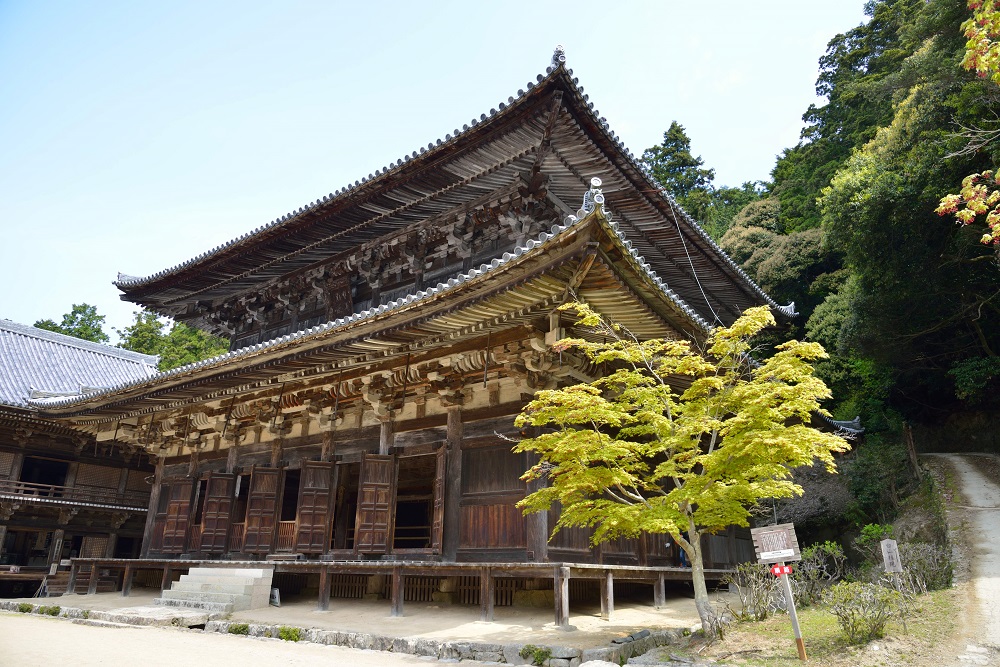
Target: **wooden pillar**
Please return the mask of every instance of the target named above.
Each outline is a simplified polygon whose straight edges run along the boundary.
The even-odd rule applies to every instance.
[[[665,576],[662,572],[657,574],[657,579],[654,585],[654,607],[659,609],[665,606]]]
[[[481,621],[488,622],[492,622],[494,618],[495,586],[495,580],[492,575],[492,571],[490,567],[482,567],[480,573],[480,591],[481,613]]]
[[[527,548],[529,552],[529,558],[535,562],[545,562],[548,558],[547,550],[549,537],[548,518],[548,511],[541,511],[532,513],[524,517],[526,529]],[[530,494],[544,487],[545,483],[544,479],[536,479],[527,484],[526,492]],[[537,464],[538,456],[532,452],[529,456],[528,467]]]
[[[79,566],[76,561],[72,561],[69,578],[66,591],[63,595],[69,595],[75,593],[76,582]]]
[[[164,463],[165,457],[158,457],[154,474],[154,479],[151,491],[146,521],[144,529],[142,545],[140,554],[142,558],[148,557],[151,546],[156,515],[159,504],[159,499],[162,488],[162,480],[164,469]]]
[[[92,595],[96,594],[99,575],[99,570],[96,562],[91,564],[90,573],[90,577],[87,595]]]
[[[4,550],[4,545],[7,529],[7,525],[0,525],[0,557],[2,557]]]
[[[111,532],[108,537],[108,541],[104,556],[107,558],[114,558],[115,551],[117,546],[118,534],[117,532]]]
[[[331,584],[329,576],[330,573],[328,568],[324,566],[320,571],[319,576],[318,605],[318,609],[322,611],[328,610],[329,606],[331,590]]]
[[[401,567],[397,566],[392,568],[391,587],[391,610],[390,615],[393,617],[399,617],[403,615],[403,576]]]
[[[614,609],[614,594],[613,571],[607,570],[602,578],[600,582],[601,612],[602,619],[608,621],[612,620]]]
[[[238,441],[238,438],[233,438],[227,454],[226,472],[231,474],[235,472],[239,465],[239,449],[237,445]]]
[[[322,440],[320,456],[320,461],[327,462],[331,460],[331,457],[335,455],[335,451],[334,434],[332,430],[331,431],[327,431],[322,434]]]
[[[134,575],[134,566],[130,563],[125,566],[123,577],[121,596],[126,597],[130,596]]]
[[[79,462],[72,462],[68,464],[67,473],[62,485],[68,488],[71,488],[75,486],[75,482],[79,466]]]
[[[283,437],[279,437],[273,441],[272,446],[270,466],[274,469],[278,467],[283,457]]]
[[[64,529],[60,528],[53,532],[48,562],[50,566],[53,563],[58,563],[61,558],[63,543],[65,535]]]
[[[446,481],[445,485],[442,548],[442,557],[445,562],[456,562],[459,544],[460,524],[460,512],[462,469],[462,452],[461,448],[463,436],[462,412],[460,406],[452,406],[447,409],[446,446]]]
[[[163,573],[161,581],[161,593],[169,589],[171,585],[172,573],[172,567],[168,564],[164,566]]]
[[[380,430],[379,451],[379,455],[388,455],[394,444],[394,437],[392,420],[388,418],[381,422]]]
[[[12,467],[8,479],[15,481],[20,481],[20,474],[22,469],[24,456],[23,452],[15,452],[13,456]]]
[[[557,628],[569,628],[569,591],[570,569],[569,567],[558,566],[554,568],[554,582],[553,582],[555,602],[555,624]]]

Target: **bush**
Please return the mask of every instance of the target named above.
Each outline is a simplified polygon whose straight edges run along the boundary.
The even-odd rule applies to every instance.
[[[233,623],[228,626],[227,631],[229,634],[240,635],[249,635],[249,625],[245,623]]]
[[[849,641],[856,644],[883,637],[887,623],[895,616],[899,615],[905,600],[900,592],[876,584],[861,582],[842,582],[833,586],[823,597],[831,612],[837,619],[842,630]]]
[[[729,609],[734,618],[744,621],[760,621],[764,620],[783,607],[778,601],[778,579],[769,572],[767,566],[752,562],[738,564],[734,573],[726,575],[722,580],[722,585],[728,585],[738,596],[741,608],[739,610]]]
[[[21,613],[31,613],[33,609],[32,604],[28,603],[20,603],[17,607],[17,611]]]
[[[931,590],[940,590],[951,586],[954,572],[954,568],[949,550],[936,545],[925,543],[905,543],[899,545],[900,557],[904,569],[903,576],[912,593],[917,594],[925,593]]]
[[[846,556],[841,546],[835,542],[827,541],[809,546],[802,550],[802,558],[795,566],[795,573],[792,579],[793,593],[797,604],[805,606],[819,602],[824,591],[839,580],[843,575],[846,562]]]
[[[527,644],[520,649],[519,656],[526,659],[531,658],[533,665],[544,665],[551,658],[552,652],[549,648],[536,646],[532,644]]]
[[[301,629],[296,627],[288,626],[280,626],[278,630],[278,638],[286,641],[297,642],[301,640]]]
[[[61,611],[61,607],[56,605],[52,606],[42,606],[38,608],[38,613],[51,616],[58,616]]]

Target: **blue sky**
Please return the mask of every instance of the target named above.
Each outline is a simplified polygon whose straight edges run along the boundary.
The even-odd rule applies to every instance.
[[[325,195],[454,130],[513,95],[546,69],[555,44],[565,45],[568,63],[610,126],[636,154],[659,142],[672,119],[681,122],[720,186],[767,179],[777,153],[797,142],[803,111],[813,102],[818,60],[831,37],[863,22],[863,0],[816,2],[805,0],[610,2],[286,2],[60,2],[0,1],[0,225],[0,317],[28,324],[42,318],[58,319],[76,302],[94,303],[112,327],[126,327],[136,306],[120,301],[112,282],[118,273],[145,276],[183,261]]]

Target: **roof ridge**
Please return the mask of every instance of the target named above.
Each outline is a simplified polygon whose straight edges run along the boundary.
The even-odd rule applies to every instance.
[[[21,324],[8,319],[0,319],[0,331],[7,331],[21,335],[28,336],[62,345],[122,359],[156,366],[159,360],[158,355],[150,355],[91,341],[33,326]]]

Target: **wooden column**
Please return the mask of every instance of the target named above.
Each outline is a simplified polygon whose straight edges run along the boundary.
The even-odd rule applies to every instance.
[[[390,615],[393,617],[399,617],[403,615],[403,579],[402,568],[398,566],[392,568],[391,585],[391,610]]]
[[[96,594],[99,575],[99,571],[98,567],[96,563],[91,565],[90,572],[90,577],[88,590],[86,595],[92,595]]]
[[[320,461],[328,463],[335,454],[336,448],[334,440],[334,434],[332,430],[331,431],[327,431],[322,434],[322,440],[320,456]]]
[[[227,455],[226,472],[231,474],[235,472],[239,465],[239,449],[237,445],[238,441],[238,437],[232,439],[232,443],[229,448]]]
[[[445,562],[456,562],[459,544],[462,465],[462,452],[461,448],[463,436],[462,412],[460,406],[452,406],[447,409],[446,445],[447,449],[445,494],[444,495],[444,509],[442,547],[442,557]]]
[[[601,614],[602,619],[608,621],[612,620],[614,609],[614,593],[613,572],[608,570],[600,582]]]
[[[107,558],[114,558],[114,554],[116,549],[118,537],[118,532],[113,532],[109,533],[108,540],[104,556]]]
[[[270,467],[274,469],[278,467],[283,457],[283,437],[278,437],[272,444]]]
[[[654,585],[654,607],[659,609],[665,606],[665,576],[662,572],[657,575],[657,580]]]
[[[331,590],[330,573],[328,567],[324,567],[319,571],[318,609],[322,611],[328,610],[329,606]]]
[[[490,567],[483,567],[480,572],[480,591],[481,613],[481,621],[488,622],[492,622],[494,618],[495,586],[495,581],[492,575],[492,571]]]
[[[53,563],[58,563],[61,558],[63,543],[65,535],[64,529],[60,528],[53,532],[49,557],[47,562],[51,565]]]
[[[390,417],[381,422],[380,430],[379,451],[379,455],[388,455],[394,444],[393,424]]]
[[[70,573],[66,591],[63,595],[70,595],[75,593],[76,582],[79,566],[74,560],[71,564]]]
[[[134,567],[131,563],[126,565],[124,571],[121,595],[124,597],[128,597],[130,595],[135,572]]]
[[[570,568],[558,566],[554,568],[554,582],[553,582],[555,602],[555,624],[557,628],[569,628],[569,590]]]
[[[154,479],[151,491],[141,550],[140,554],[142,558],[147,558],[151,546],[152,538],[156,515],[159,504],[159,499],[162,488],[162,481],[165,457],[158,457],[154,474]]]
[[[7,528],[7,525],[0,525],[0,556],[2,556],[4,552],[4,545]]]
[[[548,558],[547,550],[549,537],[548,511],[532,513],[524,517],[526,529],[527,548],[529,552],[529,558],[536,562],[545,562]],[[527,484],[526,492],[530,494],[544,487],[545,483],[544,479],[537,479]],[[531,453],[527,464],[529,468],[537,463],[538,455]]]
[[[161,582],[161,593],[166,590],[170,588],[172,581],[172,569],[169,564],[164,566]]]

